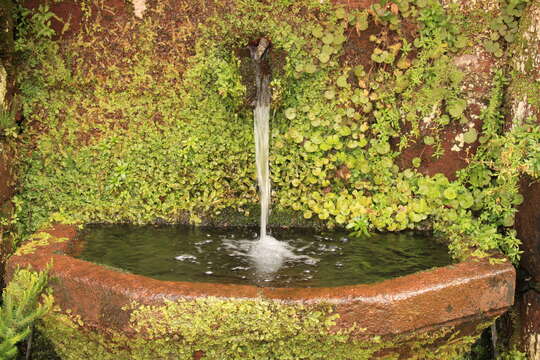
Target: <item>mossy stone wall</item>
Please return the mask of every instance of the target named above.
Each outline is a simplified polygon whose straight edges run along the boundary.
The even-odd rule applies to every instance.
[[[91,358],[99,360],[111,359],[210,359],[311,359],[361,360],[376,359],[462,359],[481,332],[491,324],[478,319],[458,329],[449,326],[426,332],[386,337],[362,336],[361,324],[339,331],[333,329],[337,315],[333,315],[332,305],[302,306],[259,300],[224,300],[209,298],[196,300],[184,300],[159,306],[151,307],[134,304],[127,310],[131,313],[131,335],[121,334],[110,329],[89,329],[80,318],[58,311],[47,316],[39,326],[40,331],[51,341],[62,359],[77,360]]]

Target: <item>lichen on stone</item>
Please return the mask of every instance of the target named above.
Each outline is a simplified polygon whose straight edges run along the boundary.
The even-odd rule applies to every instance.
[[[136,17],[141,18],[142,20],[145,10],[146,12],[146,0],[133,0],[134,13]]]
[[[16,256],[20,256],[32,254],[40,247],[49,245],[53,243],[64,242],[68,240],[68,238],[62,237],[57,237],[45,231],[41,231],[31,235],[25,243],[18,247],[14,254]]]
[[[432,331],[390,336],[376,336],[364,334],[360,324],[351,324],[345,329],[336,328],[337,316],[330,305],[296,305],[257,299],[253,300],[202,298],[169,302],[154,307],[133,303],[123,309],[131,313],[129,325],[123,333],[117,330],[96,328],[79,317],[57,308],[55,313],[48,315],[40,325],[40,329],[53,343],[57,352],[63,359],[82,360],[90,357],[97,360],[192,359],[195,353],[207,360],[229,360],[252,359],[257,360],[280,359],[333,359],[337,360],[400,359],[458,359],[466,353],[483,328],[479,327],[469,336],[452,327],[445,327]]]

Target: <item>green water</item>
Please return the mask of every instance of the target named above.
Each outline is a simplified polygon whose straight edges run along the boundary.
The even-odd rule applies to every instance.
[[[271,229],[271,236],[285,243],[287,250],[285,257],[270,261],[270,268],[263,260],[253,257],[251,250],[257,242],[258,229],[232,228],[200,228],[181,226],[90,225],[83,230],[73,248],[80,249],[74,255],[85,260],[114,267],[133,273],[161,280],[245,284],[286,287],[327,287],[379,282],[383,280],[451,264],[447,248],[429,236],[409,233],[399,233],[375,234],[371,237],[359,238],[350,237],[348,233],[339,231],[318,233],[304,229]],[[272,259],[271,253],[267,258]]]

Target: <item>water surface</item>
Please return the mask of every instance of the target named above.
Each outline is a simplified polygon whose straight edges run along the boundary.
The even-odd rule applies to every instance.
[[[287,245],[277,257],[272,256],[273,249],[256,248],[256,252],[268,252],[268,256],[253,255],[255,247],[259,245],[257,228],[199,228],[183,226],[88,225],[79,235],[79,239],[73,248],[78,258],[161,280],[246,284],[285,287],[327,287],[376,282],[436,267],[444,266],[451,263],[447,248],[427,235],[404,233],[375,234],[365,238],[352,238],[345,232],[333,232],[319,233],[304,229],[271,229],[272,237]]]

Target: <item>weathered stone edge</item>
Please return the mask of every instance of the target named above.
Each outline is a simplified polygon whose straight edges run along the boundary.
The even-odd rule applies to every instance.
[[[263,288],[247,285],[178,282],[162,281],[142,276],[120,272],[66,255],[70,241],[57,242],[52,240],[49,245],[37,247],[34,252],[10,257],[6,267],[6,280],[9,280],[17,267],[31,267],[37,270],[43,269],[52,262],[51,274],[56,303],[63,309],[69,309],[97,327],[110,327],[122,330],[128,327],[128,315],[122,308],[134,302],[147,305],[161,305],[167,300],[175,301],[205,297],[228,298],[232,301],[250,299],[271,300],[306,305],[320,303],[332,303],[339,314],[338,327],[346,327],[355,323],[361,324],[368,334],[379,335],[396,334],[437,327],[443,324],[457,324],[462,319],[494,313],[501,313],[514,304],[515,269],[509,262],[493,264],[487,259],[471,259],[464,262],[397,278],[374,284],[365,284],[328,288]],[[77,235],[76,226],[58,225],[45,231],[55,238],[67,238],[72,241]]]

